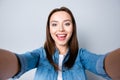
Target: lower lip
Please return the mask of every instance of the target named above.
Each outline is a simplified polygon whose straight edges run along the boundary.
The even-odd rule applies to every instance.
[[[57,35],[58,40],[63,41],[67,38],[65,37],[58,37]]]

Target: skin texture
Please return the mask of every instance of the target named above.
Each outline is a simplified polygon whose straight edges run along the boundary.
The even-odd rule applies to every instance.
[[[18,72],[20,67],[19,63],[16,56],[14,56],[16,55],[11,52],[7,50],[0,49],[0,80],[4,80],[10,78]]]
[[[68,46],[68,42],[71,36],[73,31],[73,27],[71,18],[69,14],[63,11],[58,11],[60,12],[56,12],[51,16],[50,23],[50,33],[52,37],[55,42],[56,47],[59,49],[60,53],[61,54],[65,54],[67,50]]]
[[[111,52],[109,52],[111,53],[107,55],[105,59],[105,69],[108,74],[112,79],[113,80],[120,80],[120,48],[115,50]]]

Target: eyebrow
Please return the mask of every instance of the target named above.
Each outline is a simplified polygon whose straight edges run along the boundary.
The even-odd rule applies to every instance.
[[[72,22],[72,20],[66,19],[68,20],[64,20],[64,22],[68,21]]]
[[[68,21],[72,22],[72,20],[67,19],[65,20],[64,21],[64,22]],[[52,22],[59,22],[55,20],[51,20],[53,21],[49,21]]]
[[[49,22],[59,22],[54,20],[52,21]]]

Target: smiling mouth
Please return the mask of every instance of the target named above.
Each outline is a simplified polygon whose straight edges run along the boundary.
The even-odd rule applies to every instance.
[[[58,34],[56,35],[58,39],[58,40],[62,41],[66,39],[67,34]]]

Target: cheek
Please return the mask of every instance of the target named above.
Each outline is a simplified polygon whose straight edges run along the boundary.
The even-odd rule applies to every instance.
[[[50,34],[53,39],[54,39],[55,34],[55,30],[54,29],[50,29]]]
[[[68,30],[67,28],[67,31],[71,36],[73,32],[73,28],[69,28]]]
[[[71,29],[67,32],[69,33],[69,37],[70,39],[73,33],[73,29]]]
[[[50,27],[50,33],[55,33],[55,29]]]
[[[53,37],[55,34],[55,32],[54,31],[50,31],[50,35]]]
[[[52,36],[53,31],[54,30],[50,28],[50,33]]]
[[[70,34],[69,32],[69,39],[70,39],[72,35],[72,31]]]

